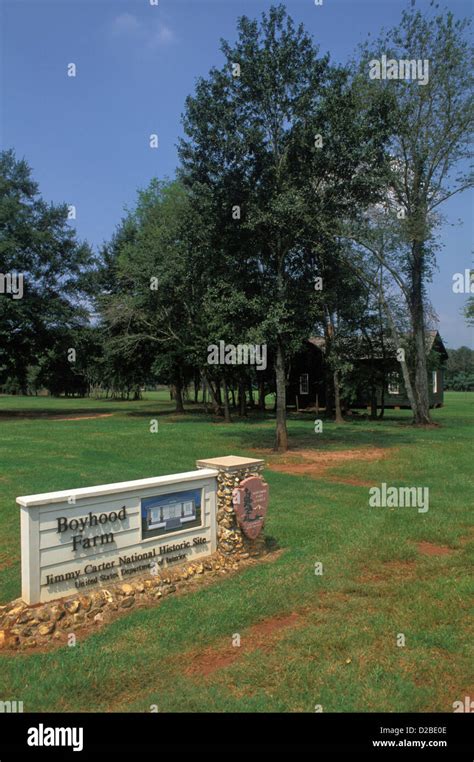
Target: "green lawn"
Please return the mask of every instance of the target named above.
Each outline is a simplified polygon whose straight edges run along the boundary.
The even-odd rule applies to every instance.
[[[271,493],[266,533],[276,539],[282,551],[275,560],[253,566],[192,593],[168,598],[152,609],[133,611],[71,648],[0,656],[0,700],[23,700],[25,711],[148,711],[154,703],[160,711],[311,711],[319,704],[327,711],[452,711],[453,701],[474,695],[472,640],[469,615],[469,572],[472,567],[472,470],[474,394],[448,393],[445,407],[432,413],[440,428],[414,429],[408,411],[389,413],[383,423],[359,419],[339,427],[325,422],[323,434],[314,433],[313,415],[290,415],[291,447],[324,451],[373,447],[386,448],[386,457],[378,462],[348,461],[317,478],[266,471]],[[191,405],[185,416],[176,416],[165,392],[137,402],[0,397],[0,603],[20,595],[20,557],[18,495],[104,483],[191,470],[196,459],[228,454],[253,455],[253,449],[272,447],[274,424],[271,414],[225,425]],[[348,478],[368,483],[430,487],[430,509],[423,515],[413,508],[368,508],[368,486],[347,484]],[[423,555],[416,546],[421,540],[451,549],[445,555]],[[51,417],[85,414],[113,413],[108,417],[66,421]],[[285,628],[269,620],[296,613]],[[158,434],[148,433],[151,418],[159,418]],[[241,650],[232,649],[232,635],[241,634]],[[315,562],[323,562],[324,575],[314,575]],[[397,646],[397,634],[405,634],[406,647]]]

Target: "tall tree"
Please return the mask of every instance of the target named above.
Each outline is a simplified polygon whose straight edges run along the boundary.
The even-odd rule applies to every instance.
[[[319,58],[312,40],[301,25],[296,27],[282,6],[272,7],[259,23],[244,16],[238,21],[238,40],[233,46],[223,41],[222,49],[226,62],[222,69],[213,68],[208,78],[198,81],[195,94],[187,99],[184,126],[187,137],[180,146],[184,180],[191,186],[198,183],[210,189],[219,212],[215,222],[223,239],[234,241],[232,248],[236,270],[245,263],[248,280],[260,303],[260,332],[275,358],[276,396],[276,449],[286,449],[288,445],[286,418],[286,379],[289,359],[309,334],[314,322],[314,279],[317,274],[314,248],[333,235],[332,224],[340,214],[369,191],[376,152],[374,142],[367,138],[367,121],[362,131],[347,81],[347,73],[329,67],[328,57]]]
[[[474,296],[469,296],[466,304],[464,310],[464,315],[468,324],[469,325],[474,327]],[[470,288],[472,292],[474,289],[474,270],[470,270]]]
[[[0,152],[0,273],[3,280],[15,273],[23,277],[23,293],[21,298],[16,299],[3,288],[0,294],[0,384],[10,379],[22,393],[27,391],[28,366],[38,365],[40,358],[55,345],[58,352],[61,343],[62,362],[67,363],[66,352],[73,347],[65,338],[69,332],[87,324],[88,311],[80,302],[85,293],[84,274],[92,264],[92,252],[87,244],[78,242],[75,232],[68,224],[68,210],[66,205],[49,204],[41,198],[37,184],[32,178],[30,168],[25,160],[17,160],[13,150]]]
[[[193,298],[193,274],[184,235],[185,224],[188,214],[188,201],[186,192],[180,183],[152,180],[147,188],[139,192],[136,206],[123,221],[113,240],[103,253],[103,272],[99,279],[104,289],[98,300],[106,336],[106,356],[122,374],[121,384],[138,386],[152,374],[173,387],[177,412],[183,412],[183,389],[193,375],[193,357],[194,318],[196,302]],[[130,369],[124,377],[126,368]]]
[[[389,226],[394,220],[398,226],[399,246],[395,253],[392,247],[389,258],[377,246],[368,249],[390,275],[403,297],[409,317],[413,348],[413,362],[410,370],[412,393],[411,402],[415,424],[430,423],[427,364],[425,339],[426,319],[426,287],[435,263],[435,231],[440,222],[439,208],[449,198],[472,186],[472,172],[466,163],[472,155],[470,143],[473,124],[472,71],[472,48],[468,40],[469,20],[456,20],[451,12],[438,12],[436,4],[433,15],[423,15],[413,8],[404,12],[399,26],[385,33],[375,42],[364,47],[360,80],[367,81],[366,93],[368,101],[385,90],[393,102],[391,136],[387,159],[387,187],[386,202],[389,209]],[[414,73],[412,63],[423,69],[423,81],[400,76],[400,62]],[[386,79],[369,78],[369,71],[376,72],[376,62],[382,62],[383,55],[388,62]]]

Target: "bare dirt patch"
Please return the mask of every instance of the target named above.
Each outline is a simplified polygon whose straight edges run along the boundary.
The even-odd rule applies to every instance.
[[[444,556],[453,554],[453,549],[446,546],[437,545],[426,541],[422,541],[416,543],[418,551],[423,555],[432,556]]]
[[[332,451],[308,450],[289,451],[283,455],[272,456],[269,452],[265,451],[267,459],[266,467],[270,470],[296,475],[305,475],[317,478],[326,474],[330,469],[346,463],[355,461],[374,462],[385,459],[388,455],[388,451],[381,448],[371,447],[357,449]],[[332,476],[330,480],[355,486],[369,486],[373,484],[356,477]]]
[[[10,567],[17,559],[12,559],[11,555],[4,554],[0,554],[0,571],[2,571]]]
[[[228,568],[206,574],[199,575],[182,583],[177,582],[177,588],[173,594],[174,598],[188,595],[193,592],[217,584],[219,580],[236,575],[248,568],[265,563],[272,563],[278,560],[285,552],[284,548],[269,551],[264,555],[250,558],[240,561],[239,568]],[[135,604],[132,608],[111,610],[102,609],[103,620],[100,624],[90,621],[75,627],[74,632],[78,640],[83,640],[122,617],[128,616],[135,611],[143,609],[151,609],[163,605],[168,596],[166,595],[158,599],[137,599]],[[67,632],[63,630],[56,630],[57,634],[54,638],[38,642],[35,647],[27,648],[2,648],[1,653],[5,655],[27,656],[33,653],[46,653],[66,644],[68,636]],[[32,609],[39,608],[44,604],[40,603],[30,607]],[[139,574],[134,580],[139,582],[142,578]],[[50,603],[56,603],[63,599],[57,599]],[[149,632],[144,637],[149,640]],[[143,579],[148,578],[144,574]],[[180,656],[180,664],[183,657]],[[237,648],[232,650],[241,651]]]
[[[462,547],[474,541],[474,526],[468,525],[463,525],[463,529],[467,529],[467,534],[463,535],[459,540],[459,542]]]
[[[362,480],[355,477],[335,476],[327,476],[328,481],[346,484],[351,486],[372,487],[373,485],[373,481]]]
[[[66,421],[85,420],[109,417],[114,415],[114,413],[92,414],[83,413],[73,416],[67,416],[62,413],[58,413],[46,411],[38,411],[28,410],[26,411],[0,411],[0,419],[5,421],[28,420],[53,420]]]
[[[241,646],[233,646],[228,640],[219,647],[214,647],[201,651],[186,654],[186,661],[189,665],[185,671],[186,675],[206,677],[231,665],[244,655],[258,649],[267,650],[271,648],[273,643],[288,629],[303,624],[301,617],[296,611],[288,615],[271,617],[256,624],[241,635]]]
[[[383,563],[373,567],[365,567],[361,574],[355,582],[364,584],[368,583],[391,582],[399,580],[411,579],[416,574],[416,561],[392,560]]]
[[[114,413],[103,413],[105,414],[86,415],[82,415],[71,417],[63,417],[61,416],[55,417],[55,420],[64,421],[91,420],[110,417],[114,415]]]

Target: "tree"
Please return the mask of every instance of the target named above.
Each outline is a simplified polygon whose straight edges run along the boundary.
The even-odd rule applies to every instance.
[[[464,316],[468,324],[469,325],[474,327],[474,296],[470,296],[468,299],[464,309]],[[474,270],[470,270],[470,287],[472,292],[474,285]]]
[[[465,316],[469,325],[474,326],[474,297],[469,297],[465,310]]]
[[[217,211],[215,223],[221,239],[234,242],[229,250],[233,256],[233,272],[241,272],[244,262],[251,295],[258,301],[261,318],[257,330],[275,358],[276,400],[276,449],[285,450],[289,444],[286,423],[286,386],[288,361],[309,334],[315,321],[315,248],[333,238],[333,225],[340,214],[372,193],[373,171],[378,162],[377,141],[368,138],[369,119],[361,125],[345,72],[331,68],[326,57],[318,58],[314,44],[302,26],[296,27],[282,5],[263,14],[261,23],[242,17],[238,23],[238,38],[236,44],[221,43],[226,62],[222,69],[213,68],[207,80],[198,80],[195,95],[187,99],[184,126],[187,137],[180,145],[184,181],[191,187],[198,184],[210,190]]]
[[[183,390],[193,375],[193,344],[195,333],[194,315],[197,310],[197,301],[193,299],[195,284],[184,233],[189,211],[186,191],[179,182],[160,182],[154,178],[145,190],[139,191],[136,206],[123,221],[113,240],[104,253],[101,280],[105,288],[98,301],[106,334],[106,357],[117,360],[116,366],[122,375],[121,382],[129,390],[131,384],[136,387],[152,374],[173,387],[177,412],[183,412]],[[122,376],[128,367],[127,376]]]
[[[19,391],[27,393],[29,368],[40,365],[41,358],[60,352],[55,361],[67,368],[67,351],[75,346],[65,338],[75,330],[88,324],[88,310],[80,304],[79,297],[83,300],[85,295],[84,275],[92,265],[92,254],[88,245],[77,241],[75,233],[69,226],[67,206],[48,204],[40,196],[37,184],[32,180],[30,168],[25,160],[17,160],[13,151],[0,152],[0,272],[3,279],[15,272],[24,278],[22,298],[17,299],[7,293],[0,293],[0,384],[7,382]]]
[[[472,174],[464,166],[471,155],[470,142],[473,123],[472,76],[472,50],[467,39],[469,20],[455,20],[451,12],[440,13],[430,18],[413,9],[403,13],[401,24],[364,48],[359,81],[368,77],[369,66],[384,55],[390,60],[428,62],[429,71],[426,83],[393,78],[371,80],[366,89],[368,100],[384,91],[393,101],[391,136],[387,158],[387,186],[386,201],[391,219],[398,227],[399,244],[396,251],[392,248],[388,258],[380,248],[369,245],[368,250],[385,269],[405,300],[413,346],[413,365],[406,377],[415,424],[430,424],[428,381],[425,339],[426,317],[426,284],[430,277],[435,261],[435,231],[440,222],[439,208],[443,202],[472,185]]]
[[[471,390],[474,385],[474,350],[465,346],[456,349],[448,350],[448,358],[446,366],[445,379],[445,386],[447,389],[462,390]]]

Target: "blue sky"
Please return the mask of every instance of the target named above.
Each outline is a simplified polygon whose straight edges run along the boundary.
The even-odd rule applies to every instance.
[[[152,177],[173,176],[177,162],[176,143],[181,131],[180,121],[186,95],[193,92],[195,80],[223,61],[219,49],[219,38],[235,39],[236,18],[241,15],[257,16],[272,4],[264,0],[159,0],[157,8],[145,0],[1,0],[1,62],[0,135],[2,148],[14,148],[18,156],[27,158],[45,199],[76,205],[78,234],[96,247],[110,237],[126,205],[132,205],[137,187],[145,187]],[[286,5],[294,20],[303,22],[323,51],[329,51],[333,60],[344,63],[369,33],[376,35],[383,26],[397,25],[406,0],[325,0],[320,8],[311,0],[287,0]],[[440,321],[439,330],[449,346],[474,345],[472,333],[460,313],[467,296],[452,293],[452,275],[472,266],[472,194],[465,193],[450,200],[443,208],[446,219],[441,235],[443,247],[438,256],[438,270],[430,287],[430,296]],[[449,6],[459,17],[472,14],[472,4],[463,0],[449,0]],[[148,142],[151,132],[159,135],[159,149],[151,150]],[[67,77],[67,64],[76,63],[77,77]],[[428,2],[418,1],[418,7],[428,7]]]

